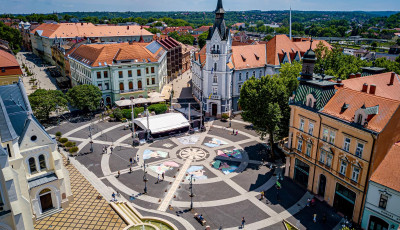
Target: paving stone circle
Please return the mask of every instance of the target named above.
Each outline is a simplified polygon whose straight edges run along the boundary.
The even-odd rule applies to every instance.
[[[206,159],[209,155],[209,153],[205,150],[201,148],[197,147],[188,147],[180,150],[179,150],[178,154],[177,154],[179,158],[184,159],[189,159],[191,156],[193,160],[194,161],[202,161]]]

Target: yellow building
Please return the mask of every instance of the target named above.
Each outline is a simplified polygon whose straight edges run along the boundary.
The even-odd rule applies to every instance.
[[[390,147],[400,138],[400,132],[396,131],[400,129],[400,101],[375,95],[377,85],[372,85],[369,91],[362,88],[358,90],[351,89],[346,87],[346,81],[333,82],[331,77],[312,74],[315,61],[315,53],[310,49],[303,59],[303,69],[299,87],[290,101],[291,115],[288,140],[280,146],[287,153],[285,174],[315,194],[320,199],[332,206],[340,213],[356,222],[361,220],[362,211],[366,194],[367,184],[371,174],[377,167]],[[360,81],[366,80],[361,77]]]
[[[23,74],[18,62],[17,61],[13,55],[3,50],[0,50],[0,85],[4,85],[13,84],[17,83],[20,76]]]

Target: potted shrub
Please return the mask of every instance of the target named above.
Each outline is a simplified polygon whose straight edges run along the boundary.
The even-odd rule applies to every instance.
[[[66,138],[61,138],[60,137],[59,142],[63,145],[68,142],[68,139]]]
[[[229,117],[229,115],[224,113],[223,115],[222,113],[221,120],[223,121],[227,121],[227,120]]]
[[[73,147],[72,147],[69,149],[69,153],[72,155],[76,154],[79,150],[79,148],[75,146]]]
[[[75,146],[75,144],[76,143],[72,142],[69,141],[65,143],[64,145],[68,151],[70,148]]]
[[[58,133],[57,131],[55,135],[57,140],[59,140],[61,138],[62,134],[59,130]]]

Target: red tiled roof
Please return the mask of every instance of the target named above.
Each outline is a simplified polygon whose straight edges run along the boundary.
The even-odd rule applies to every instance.
[[[195,54],[196,56],[196,60],[199,60],[200,57],[201,65],[203,68],[206,62],[206,51],[207,47],[205,44],[204,46],[200,51],[199,53]]]
[[[304,41],[293,42],[298,48],[301,52],[302,56],[310,47],[310,40],[302,40]],[[330,50],[332,50],[333,47],[327,42],[324,40],[314,40],[312,44],[312,49],[315,50],[320,42],[322,42],[322,44]]]
[[[387,187],[389,188],[400,192],[400,166],[399,168],[400,162],[400,143],[395,143],[391,148],[385,157],[376,170],[372,175],[370,180]]]
[[[322,113],[333,116],[340,119],[350,123],[354,121],[355,112],[360,109],[364,104],[366,108],[377,106],[379,106],[378,113],[369,118],[367,126],[365,128],[373,131],[380,132],[382,131],[400,105],[400,101],[398,101],[374,95],[361,92],[346,88],[339,88],[335,94],[323,108]],[[343,104],[348,104],[348,108],[346,110],[342,111]]]
[[[153,34],[144,29],[140,26],[131,25],[127,26],[116,26],[100,25],[96,26],[91,23],[68,23],[52,24],[48,24],[44,23],[39,26],[30,32],[34,35],[36,31],[41,32],[41,36],[52,38],[64,38],[87,37],[103,37],[126,36],[137,36],[141,35],[146,36],[153,35]]]
[[[266,64],[266,45],[264,44],[257,44],[259,45],[255,45],[233,46],[232,49],[232,55],[233,63],[235,67],[236,70],[252,68],[264,67]]]
[[[1,50],[0,51],[0,76],[18,75],[22,75],[23,74],[18,62],[17,61],[15,57],[11,54],[5,51]],[[3,71],[4,69],[4,73]]]
[[[196,29],[194,29],[194,31],[198,31],[205,32],[209,30],[209,28],[213,27],[211,26],[202,26]]]
[[[155,62],[158,60],[156,58],[158,53],[163,49],[161,48],[154,54],[149,51],[145,46],[150,43],[135,43],[131,44],[127,43],[112,43],[110,44],[86,44],[80,46],[70,54],[70,58],[71,57],[86,64],[95,67],[99,67],[99,61],[103,67],[105,62],[109,65],[111,65],[115,59],[116,61],[127,60],[137,60],[142,63],[144,58],[148,63],[148,58],[151,62]]]
[[[362,77],[343,80],[344,87],[352,89],[357,91],[361,91],[364,83],[368,84],[368,87],[373,84],[376,85],[376,90],[375,95],[400,101],[400,79],[399,75],[395,74],[393,85],[389,85],[392,73],[390,72]],[[369,89],[366,91],[369,92]]]

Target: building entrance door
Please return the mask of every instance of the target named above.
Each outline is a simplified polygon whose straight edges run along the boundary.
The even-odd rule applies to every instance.
[[[323,199],[324,197],[326,185],[326,178],[322,173],[320,176],[319,186],[318,195],[322,197]]]
[[[40,200],[42,209],[42,213],[46,212],[48,210],[52,209],[53,207],[51,193],[52,192],[48,189],[44,189],[44,190],[40,192]]]
[[[369,227],[368,225],[368,230],[388,230],[389,224],[385,221],[379,218],[380,217],[372,216],[371,214],[370,218]]]
[[[212,104],[212,116],[215,116],[213,117],[217,116],[217,104]]]
[[[352,219],[353,215],[354,206],[356,198],[356,193],[338,183],[336,184],[336,188],[333,206],[338,212],[340,212],[349,219]]]
[[[297,159],[295,161],[294,176],[294,180],[306,188],[307,188],[308,184],[309,172],[309,165]]]

